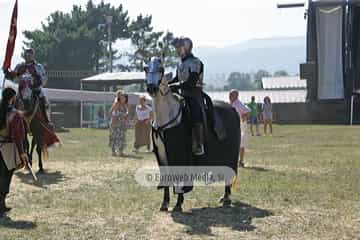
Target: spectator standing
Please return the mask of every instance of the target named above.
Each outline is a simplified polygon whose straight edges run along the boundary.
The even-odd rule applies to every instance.
[[[257,110],[258,122],[259,126],[264,122],[263,115],[263,107],[262,103],[257,103]]]
[[[274,134],[273,133],[272,120],[273,120],[272,105],[270,97],[268,97],[268,96],[264,98],[263,110],[264,128],[264,134],[267,135],[267,125],[269,125],[270,131],[270,135]]]
[[[255,100],[255,96],[252,96],[251,98],[251,102],[247,104],[247,106],[250,110],[250,129],[252,136],[254,136],[254,132],[253,127],[255,124],[256,128],[256,132],[257,136],[260,136],[259,130],[258,119],[258,108],[257,104]]]
[[[129,115],[128,106],[128,95],[123,92],[119,90],[116,94],[116,98],[111,108],[110,112],[111,116],[110,129],[110,144],[112,151],[112,155],[115,156],[118,152],[120,156],[124,156],[124,151],[126,144],[126,131],[128,127],[128,113]]]
[[[97,113],[98,128],[102,128],[105,120],[105,114],[104,109],[101,105]]]
[[[231,90],[229,94],[229,96],[230,104],[235,108],[238,113],[240,117],[241,134],[240,153],[240,159],[239,166],[241,167],[245,167],[244,163],[245,149],[247,147],[248,137],[247,122],[250,112],[249,108],[244,105],[239,99],[239,92],[236,90]]]
[[[143,146],[147,146],[147,151],[150,152],[150,141],[151,125],[152,113],[152,109],[150,106],[146,105],[146,100],[145,96],[140,96],[139,101],[139,105],[136,106],[135,123],[135,142],[134,144],[135,152],[138,152],[139,148]]]

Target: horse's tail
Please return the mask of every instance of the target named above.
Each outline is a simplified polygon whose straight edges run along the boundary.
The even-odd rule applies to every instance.
[[[238,178],[237,174],[233,177],[231,185],[231,191],[234,192],[235,192],[237,188]]]
[[[44,146],[41,151],[42,157],[44,161],[47,161],[49,159],[49,155],[48,148],[45,146]]]

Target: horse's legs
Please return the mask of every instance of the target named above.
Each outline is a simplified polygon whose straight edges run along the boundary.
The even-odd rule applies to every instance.
[[[226,183],[225,188],[224,196],[220,199],[220,203],[222,203],[224,207],[230,206],[232,201],[231,201],[230,197],[231,193],[231,185],[227,185]]]
[[[24,149],[26,153],[28,156],[30,165],[32,166],[32,160],[30,156],[30,146],[27,134],[25,137],[24,144]]]
[[[177,202],[173,210],[173,211],[178,212],[182,212],[182,205],[184,201],[184,195],[183,193],[179,193],[178,195]]]
[[[168,207],[170,202],[170,194],[169,187],[164,187],[164,192],[163,201],[160,208],[160,211],[168,211]]]
[[[29,157],[29,161],[30,161],[32,167],[33,154],[36,144],[36,142],[34,138],[32,140],[31,147],[30,151],[28,153]]]
[[[42,157],[42,152],[41,145],[39,144],[37,144],[36,149],[38,155],[39,161],[39,173],[42,174],[45,172],[43,168]]]

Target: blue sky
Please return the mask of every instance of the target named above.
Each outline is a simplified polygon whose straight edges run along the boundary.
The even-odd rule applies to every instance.
[[[125,9],[129,10],[129,15],[133,18],[141,13],[153,15],[153,24],[156,30],[168,30],[173,32],[177,35],[189,36],[194,40],[195,46],[212,46],[221,47],[255,38],[264,38],[284,36],[300,36],[305,35],[306,23],[303,17],[304,13],[304,9],[284,9],[280,10],[276,8],[276,4],[285,1],[279,0],[198,0],[105,0],[115,5],[122,3]],[[31,30],[39,28],[48,15],[56,10],[69,11],[73,4],[85,4],[88,0],[19,0],[19,7],[18,26],[19,32],[14,59],[17,62],[20,58],[22,43],[24,39],[21,32],[25,30]],[[0,0],[0,30],[3,34],[0,35],[0,56],[2,62],[6,44],[11,12],[15,0]],[[94,0],[95,3],[100,1]]]

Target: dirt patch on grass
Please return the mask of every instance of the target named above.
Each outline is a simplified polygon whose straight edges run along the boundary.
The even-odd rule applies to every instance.
[[[302,166],[301,167],[286,165],[278,165],[274,164],[268,165],[261,165],[257,164],[256,167],[261,167],[259,168],[267,169],[280,172],[285,172],[290,173],[288,172],[304,173],[312,175],[322,175],[330,173],[333,170],[329,168],[314,168]]]

